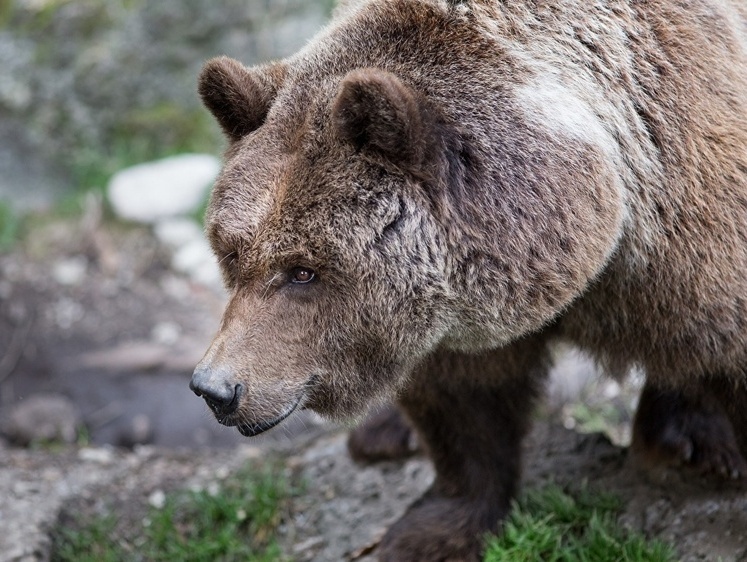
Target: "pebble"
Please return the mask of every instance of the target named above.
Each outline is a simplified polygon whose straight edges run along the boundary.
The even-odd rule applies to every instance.
[[[114,454],[110,449],[104,448],[84,448],[79,451],[78,456],[80,460],[87,462],[93,462],[99,464],[106,465],[111,464],[114,460]]]
[[[88,260],[83,256],[75,256],[70,258],[58,261],[52,268],[52,275],[54,279],[58,284],[66,286],[79,286],[86,276],[88,265]]]
[[[159,489],[150,494],[148,499],[148,503],[153,507],[157,509],[161,509],[165,506],[166,500],[166,495],[164,491]]]

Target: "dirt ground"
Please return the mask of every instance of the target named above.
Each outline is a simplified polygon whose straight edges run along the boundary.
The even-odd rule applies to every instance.
[[[6,440],[0,446],[0,561],[48,560],[50,532],[60,520],[83,511],[111,509],[133,524],[142,521],[153,493],[182,486],[207,486],[251,460],[279,457],[289,471],[309,484],[287,513],[281,531],[285,552],[298,561],[374,560],[376,543],[386,527],[427,487],[434,474],[425,458],[365,467],[355,466],[346,454],[344,429],[331,427],[312,416],[300,416],[261,439],[248,440],[216,423],[187,388],[190,375],[217,324],[225,296],[171,272],[168,257],[147,230],[100,221],[100,212],[91,211],[81,221],[48,221],[35,227],[20,247],[0,258],[0,424],[32,397],[42,394],[67,399],[77,414],[77,444],[63,447],[21,448]],[[527,486],[553,481],[570,488],[586,484],[621,496],[626,506],[619,523],[675,544],[682,560],[747,561],[747,488],[741,483],[717,484],[674,472],[643,474],[628,457],[627,452],[600,434],[581,434],[562,427],[574,421],[564,414],[577,406],[567,404],[539,422],[528,442],[525,478]],[[616,407],[630,405],[626,393],[598,384],[584,394],[588,401]],[[624,436],[629,415],[618,416],[619,434]]]

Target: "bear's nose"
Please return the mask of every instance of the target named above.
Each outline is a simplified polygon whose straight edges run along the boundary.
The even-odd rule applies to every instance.
[[[227,377],[221,376],[212,369],[201,366],[198,366],[194,372],[189,387],[197,396],[201,396],[215,413],[222,416],[228,415],[234,412],[238,407],[238,399],[242,385],[234,385],[228,382]]]

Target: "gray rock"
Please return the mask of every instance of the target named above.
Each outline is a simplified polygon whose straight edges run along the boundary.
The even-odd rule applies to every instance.
[[[77,438],[77,432],[81,422],[81,415],[73,403],[64,396],[40,394],[32,397],[14,406],[2,424],[2,432],[9,440],[18,445],[27,445],[37,442],[51,442],[74,443]]]
[[[111,180],[107,190],[109,201],[115,214],[121,218],[142,223],[155,223],[165,218],[195,213],[203,204],[208,192],[220,169],[220,160],[210,155],[186,154],[128,168],[117,173]]]

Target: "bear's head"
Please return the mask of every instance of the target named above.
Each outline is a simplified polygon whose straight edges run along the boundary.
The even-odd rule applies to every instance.
[[[287,69],[279,64],[250,69],[226,57],[208,62],[201,76],[200,94],[230,140],[225,165],[213,191],[206,217],[206,232],[220,264],[231,297],[218,334],[196,371],[191,387],[205,398],[222,424],[236,425],[243,434],[257,434],[279,422],[300,406],[331,416],[349,416],[400,387],[415,364],[441,340],[449,325],[444,240],[430,210],[433,205],[419,183],[433,156],[425,140],[435,134],[438,125],[416,93],[390,72],[374,69],[353,70],[340,78],[303,87],[287,83]]]

